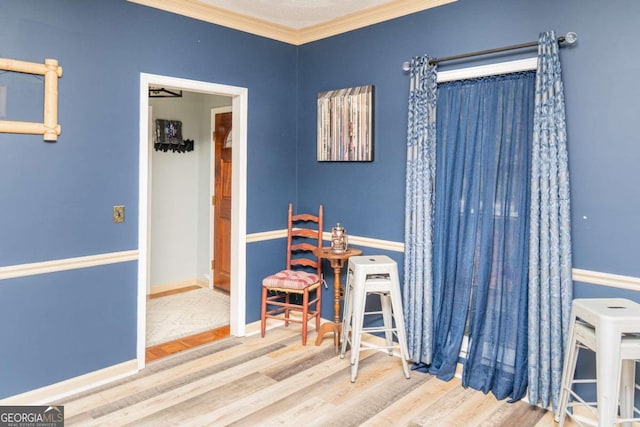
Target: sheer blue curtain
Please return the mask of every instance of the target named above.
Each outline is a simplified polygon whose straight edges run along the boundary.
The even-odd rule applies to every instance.
[[[540,34],[536,79],[531,188],[529,262],[529,353],[528,357],[529,373],[529,402],[547,407],[551,403],[556,408],[559,393],[572,295],[572,275],[569,178],[564,96],[559,55],[555,33],[551,31]]]
[[[469,341],[468,352],[463,371],[463,385],[494,393],[498,399],[509,397],[519,400],[527,391],[527,299],[530,155],[532,135],[535,72],[527,72],[439,84],[437,101],[437,161],[433,266],[434,281],[433,285],[434,351],[430,371],[446,381],[454,376],[464,334],[468,330]]]
[[[435,115],[437,86],[435,65],[429,64],[429,56],[413,58],[411,65],[411,75],[409,100],[406,181],[405,231],[404,282],[403,291],[403,301],[409,356],[411,360],[427,364],[431,363],[433,322],[432,305],[432,285],[433,281],[432,268],[434,198],[436,135]]]

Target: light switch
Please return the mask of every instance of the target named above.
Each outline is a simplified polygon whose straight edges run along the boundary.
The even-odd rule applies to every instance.
[[[125,218],[125,214],[124,207],[123,205],[116,205],[118,206],[113,206],[113,222],[116,223],[120,223],[124,222]]]

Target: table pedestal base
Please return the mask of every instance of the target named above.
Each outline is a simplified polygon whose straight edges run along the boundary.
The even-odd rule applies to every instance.
[[[326,333],[334,333],[334,346],[337,351],[340,346],[340,339],[342,328],[342,324],[333,322],[326,322],[321,325],[314,345],[318,346],[322,343],[323,338]]]
[[[340,338],[342,327],[342,323],[340,317],[340,302],[342,291],[340,281],[340,274],[345,262],[349,257],[362,255],[362,251],[358,249],[350,248],[346,252],[336,253],[331,252],[330,248],[315,248],[314,253],[317,257],[329,260],[330,264],[334,271],[334,317],[333,322],[325,322],[319,329],[315,344],[317,347],[321,343],[325,333],[330,332],[334,332],[334,347],[337,352],[340,345]]]

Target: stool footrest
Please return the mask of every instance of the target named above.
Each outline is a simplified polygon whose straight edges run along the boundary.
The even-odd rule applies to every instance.
[[[379,350],[384,349],[389,350],[396,349],[400,349],[400,345],[396,345],[386,346],[369,344],[361,341],[360,345],[360,349],[373,350]]]
[[[397,328],[386,328],[382,326],[378,327],[366,327],[361,329],[362,332],[368,332],[366,333],[377,332],[393,332],[393,334],[397,336],[396,329]]]
[[[365,316],[368,315],[380,315],[384,314],[383,311],[379,310],[381,311],[370,311],[361,313]]]
[[[570,413],[565,414],[568,416],[580,426],[582,427],[586,425],[594,427],[598,427],[598,424],[596,420],[594,420],[577,415],[572,414]]]
[[[597,382],[596,379],[575,379],[571,381],[571,384],[592,384]]]
[[[587,402],[580,400],[579,402],[575,401],[568,403],[567,407],[586,407],[591,410],[594,414],[597,414],[596,410],[597,404],[597,402]]]
[[[639,422],[640,420],[640,418],[624,418],[626,419],[619,418],[621,419],[616,419],[616,423],[624,423],[635,422]]]
[[[569,402],[566,407],[574,407],[578,406],[582,407],[586,407],[592,411],[596,416],[597,414],[596,408],[597,402],[587,402],[584,400],[576,393],[572,390],[569,390],[569,395],[575,399],[573,402]]]

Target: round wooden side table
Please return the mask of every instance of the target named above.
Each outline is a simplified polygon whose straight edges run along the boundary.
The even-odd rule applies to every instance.
[[[334,345],[336,350],[340,347],[340,337],[342,326],[340,315],[340,306],[341,290],[340,275],[345,262],[350,256],[358,256],[362,254],[361,249],[349,248],[345,253],[333,253],[330,248],[325,247],[318,249],[314,249],[314,254],[319,258],[329,260],[330,264],[334,271],[334,317],[333,322],[326,322],[320,326],[315,343],[316,347],[322,342],[324,334],[330,332],[334,332]]]

